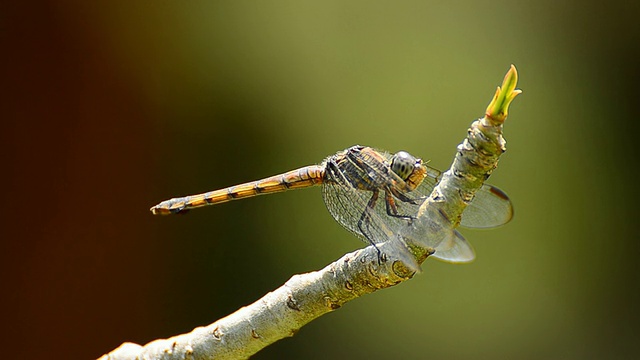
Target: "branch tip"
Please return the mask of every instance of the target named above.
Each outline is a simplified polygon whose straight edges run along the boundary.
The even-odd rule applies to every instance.
[[[485,113],[485,117],[492,125],[501,125],[505,120],[508,115],[508,110],[509,106],[516,96],[522,93],[522,91],[516,88],[518,77],[517,71],[513,63],[505,76],[502,85],[498,87],[494,96]]]

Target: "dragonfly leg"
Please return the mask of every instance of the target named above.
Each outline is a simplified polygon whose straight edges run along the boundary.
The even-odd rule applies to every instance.
[[[394,188],[389,189],[395,197],[404,202],[411,203],[409,204],[416,205],[421,205],[427,197],[423,197],[415,199],[411,198]]]
[[[365,227],[368,227],[368,223],[370,222],[370,217],[369,212],[374,210],[375,205],[379,195],[379,191],[375,190],[367,205],[360,218],[357,224],[358,228],[372,246],[376,249],[378,256],[378,266],[381,262],[381,256],[382,256],[381,252],[374,242],[368,234],[368,230],[365,230]]]
[[[415,217],[408,215],[398,214],[398,211],[395,200],[394,200],[392,195],[390,191],[386,190],[385,191],[385,196],[386,210],[388,215],[392,217],[401,218],[410,220],[414,220],[416,218]]]

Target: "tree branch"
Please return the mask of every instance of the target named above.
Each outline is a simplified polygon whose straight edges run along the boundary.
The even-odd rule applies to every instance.
[[[322,270],[294,276],[279,288],[267,294],[257,301],[205,327],[198,327],[189,333],[154,341],[142,346],[127,342],[108,354],[102,355],[101,360],[134,359],[237,359],[249,357],[270,344],[280,339],[292,336],[303,326],[317,317],[337,309],[347,302],[363,295],[398,284],[411,278],[424,260],[435,252],[434,245],[425,242],[425,229],[435,232],[445,229],[432,220],[437,211],[451,221],[450,229],[458,226],[462,214],[476,192],[497,166],[498,158],[505,150],[505,142],[502,136],[502,125],[507,115],[509,103],[521,92],[516,89],[517,73],[513,64],[504,80],[502,88],[498,87],[495,97],[487,109],[485,116],[472,124],[463,143],[458,146],[458,152],[450,169],[445,173],[429,198],[420,207],[417,218],[419,225],[400,235],[416,260],[407,261],[397,249],[397,243],[390,241],[378,245],[381,254],[372,246],[347,254]]]

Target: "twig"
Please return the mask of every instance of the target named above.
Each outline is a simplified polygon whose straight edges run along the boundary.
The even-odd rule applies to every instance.
[[[383,255],[380,262],[377,250],[371,246],[348,254],[319,271],[294,276],[279,288],[251,304],[205,327],[198,327],[189,333],[154,341],[142,346],[131,343],[125,343],[99,359],[240,359],[249,357],[270,344],[283,338],[293,336],[301,327],[319,316],[337,309],[347,302],[363,295],[398,284],[411,278],[417,269],[399,254],[392,241],[377,246]],[[498,87],[495,97],[487,109],[485,116],[472,124],[463,143],[458,146],[458,152],[451,167],[419,210],[418,219],[430,219],[429,215],[436,211],[444,215],[456,227],[464,210],[475,194],[497,165],[499,156],[504,152],[506,143],[502,137],[502,125],[507,115],[509,103],[521,92],[516,89],[517,73],[513,64],[504,80],[502,88]],[[435,250],[422,242],[423,233],[401,234],[415,258],[416,264],[421,264]]]

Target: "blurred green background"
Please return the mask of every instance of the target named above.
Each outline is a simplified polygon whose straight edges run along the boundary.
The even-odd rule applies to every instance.
[[[3,55],[2,156],[4,189],[1,222],[4,340],[22,358],[95,358],[127,341],[141,343],[182,333],[225,316],[284,283],[291,275],[316,270],[363,244],[332,221],[316,188],[240,201],[191,212],[188,216],[152,217],[147,208],[162,200],[237,184],[314,163],[355,143],[392,151],[405,150],[430,161],[430,165],[446,170],[471,121],[481,115],[511,63],[518,67],[523,94],[514,101],[505,128],[508,150],[489,182],[508,192],[516,207],[514,222],[493,231],[462,231],[477,249],[477,261],[468,265],[451,265],[428,259],[421,275],[402,285],[361,298],[303,328],[296,336],[268,347],[254,358],[551,359],[634,358],[639,332],[638,234],[632,222],[639,220],[635,186],[638,88],[639,3],[623,2],[545,1],[496,1],[59,1],[4,4],[0,16]]]

